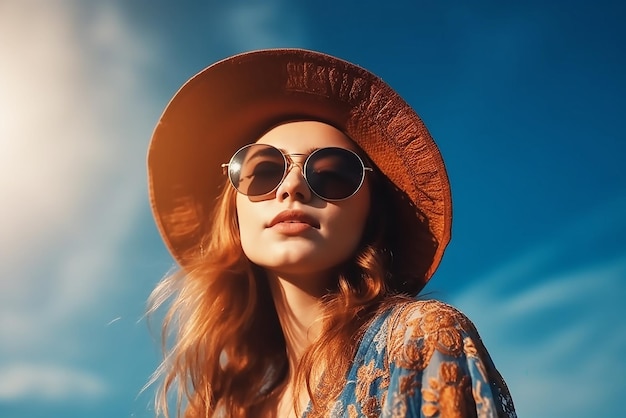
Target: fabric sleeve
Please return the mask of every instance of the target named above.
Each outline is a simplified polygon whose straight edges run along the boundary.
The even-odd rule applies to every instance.
[[[389,385],[383,408],[383,417],[456,418],[474,417],[479,418],[516,418],[513,402],[504,381],[495,367],[474,326],[467,317],[453,307],[438,301],[419,301],[400,308],[391,319],[387,347],[388,351]]]

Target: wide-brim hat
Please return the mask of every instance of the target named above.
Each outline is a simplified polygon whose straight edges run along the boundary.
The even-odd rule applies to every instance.
[[[183,269],[197,257],[218,195],[227,182],[221,167],[239,147],[256,141],[270,127],[289,120],[315,120],[325,122],[341,130],[359,145],[382,174],[392,190],[384,203],[397,224],[394,234],[393,263],[397,270],[418,277],[413,290],[420,290],[437,268],[450,238],[452,213],[449,181],[440,152],[419,116],[389,85],[367,70],[338,58],[317,52],[299,49],[271,49],[250,52],[230,57],[207,67],[184,84],[168,104],[155,129],[148,151],[148,170],[150,201],[157,226],[170,252]]]

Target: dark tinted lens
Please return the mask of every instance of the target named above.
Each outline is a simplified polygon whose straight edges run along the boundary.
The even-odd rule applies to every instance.
[[[284,176],[286,163],[284,157],[278,149],[267,145],[253,144],[239,150],[233,157],[229,165],[229,175],[232,183],[239,192],[248,196],[258,196],[266,194],[275,189],[279,184]]]
[[[312,190],[319,196],[325,199],[332,200],[339,200],[347,198],[354,194],[358,189],[363,179],[364,170],[361,162],[357,155],[347,149],[337,148],[324,148],[314,152],[308,159],[305,167],[307,180]]]

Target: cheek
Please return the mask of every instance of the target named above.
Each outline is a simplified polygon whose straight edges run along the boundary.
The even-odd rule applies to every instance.
[[[236,202],[237,216],[239,231],[240,244],[243,252],[248,259],[257,264],[264,265],[269,254],[267,237],[264,233],[265,228],[263,214],[263,205],[255,202],[252,202],[245,196],[238,194]]]
[[[334,224],[331,228],[335,231],[334,238],[343,243],[343,245],[351,248],[351,250],[355,250],[362,238],[366,225],[369,213],[369,193],[364,193],[361,195],[354,196],[354,200],[350,201],[341,211],[341,215],[336,218]]]
[[[249,243],[254,235],[254,216],[255,212],[252,207],[251,202],[247,201],[242,201],[242,197],[238,194],[236,201],[237,217],[239,228],[239,233],[242,247],[244,248],[244,252]]]
[[[354,196],[351,218],[352,217],[359,223],[360,229],[361,234],[364,229],[370,212],[371,206],[371,196],[370,187],[366,181],[359,192]]]

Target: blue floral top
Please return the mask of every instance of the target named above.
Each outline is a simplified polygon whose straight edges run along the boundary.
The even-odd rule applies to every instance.
[[[307,418],[324,417],[387,417],[444,418],[486,417],[517,418],[512,400],[505,383],[495,367],[474,326],[466,316],[454,308],[438,300],[407,302],[374,318],[360,344],[351,369],[344,384],[344,388],[337,400],[324,411],[306,411],[303,416]]]

